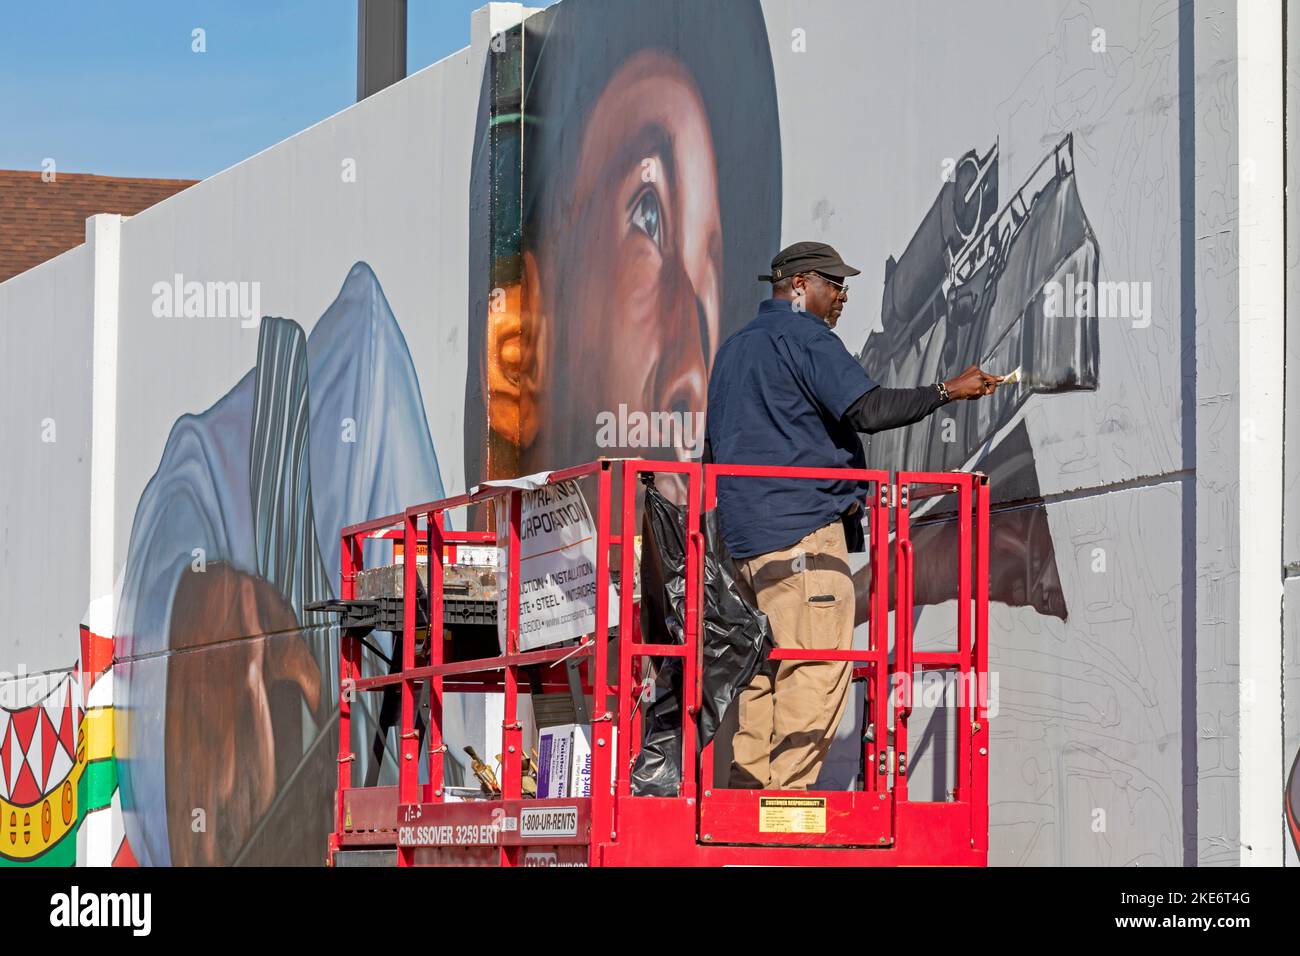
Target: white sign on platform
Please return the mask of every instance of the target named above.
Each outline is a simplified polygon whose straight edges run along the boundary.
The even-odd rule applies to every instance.
[[[520,538],[520,651],[528,651],[581,637],[595,630],[596,580],[596,527],[586,502],[576,482],[566,481],[552,484],[537,483],[529,490],[522,490]],[[497,499],[498,581],[504,583],[507,577],[508,527],[507,499]],[[498,586],[498,630],[501,647],[504,652],[508,587]],[[611,585],[609,603],[609,623],[616,626],[618,613],[616,593]]]

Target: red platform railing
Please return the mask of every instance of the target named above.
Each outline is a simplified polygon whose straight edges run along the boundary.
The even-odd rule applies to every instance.
[[[988,487],[985,476],[965,473],[900,473],[894,482],[886,471],[697,464],[630,459],[598,461],[549,474],[547,482],[578,481],[595,507],[595,629],[570,646],[520,651],[520,489],[493,484],[343,529],[341,599],[352,599],[367,539],[402,540],[406,596],[415,598],[419,544],[427,548],[429,575],[425,612],[430,630],[427,663],[416,665],[414,639],[402,639],[400,669],[390,675],[361,677],[361,641],[345,632],[340,649],[338,789],[329,860],[349,849],[395,847],[399,865],[625,865],[718,865],[731,863],[983,865],[987,859],[989,726],[987,709]],[[771,660],[851,660],[873,732],[863,735],[860,790],[785,793],[715,787],[713,742],[700,748],[697,736],[703,689],[703,512],[715,507],[718,481],[761,477],[862,482],[867,535],[867,647],[840,651],[773,648]],[[565,686],[560,669],[568,660],[579,663],[582,689],[590,695],[591,796],[548,801],[524,798],[520,790],[523,737],[518,698],[536,685],[520,675],[526,666],[545,689]],[[682,644],[643,643],[633,588],[640,479],[667,474],[684,486],[686,563]],[[443,661],[443,560],[459,546],[499,541],[506,551],[505,649],[499,656],[466,661]],[[912,645],[914,550],[910,534],[912,501],[955,492],[957,522],[958,645],[954,652],[917,652]],[[907,734],[914,669],[953,669],[980,692],[959,705],[956,787],[946,802],[909,801]],[[503,693],[501,799],[456,803],[446,801],[443,726],[445,694],[451,692]],[[676,797],[636,796],[630,774],[641,748],[647,658],[683,658],[680,788]],[[358,788],[352,784],[352,709],[356,693],[380,691],[400,686],[397,787]],[[764,823],[770,799],[803,795],[825,815],[820,832],[774,832]],[[496,532],[448,530],[447,512],[491,505],[503,499],[505,525]],[[427,753],[420,755],[414,714],[425,681],[431,686]],[[419,613],[414,599],[403,602],[403,633],[414,636]],[[609,626],[611,568],[618,567],[616,631]],[[893,657],[889,621],[891,578],[894,592]],[[892,509],[894,569],[889,568]],[[418,782],[422,757],[428,779]]]

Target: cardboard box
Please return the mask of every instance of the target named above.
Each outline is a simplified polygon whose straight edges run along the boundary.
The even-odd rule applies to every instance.
[[[542,728],[539,732],[538,761],[538,798],[590,797],[591,793],[591,770],[592,764],[591,743],[588,725],[567,724]],[[609,734],[608,743],[612,757],[616,750],[616,728],[608,727]],[[611,758],[611,786],[614,762]]]

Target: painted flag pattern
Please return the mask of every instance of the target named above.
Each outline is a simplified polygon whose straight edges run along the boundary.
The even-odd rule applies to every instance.
[[[9,701],[16,706],[0,706],[0,865],[73,866],[130,863],[130,851],[124,844],[113,738],[112,639],[91,633],[87,626],[81,625],[81,657],[76,667],[61,675],[22,682],[27,692],[42,694],[38,700]]]

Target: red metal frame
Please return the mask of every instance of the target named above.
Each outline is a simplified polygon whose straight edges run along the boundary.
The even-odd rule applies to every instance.
[[[329,862],[348,849],[396,848],[398,865],[985,865],[988,845],[988,482],[982,474],[902,472],[893,482],[886,471],[695,464],[631,459],[601,460],[551,473],[549,482],[577,479],[594,484],[596,536],[596,627],[579,645],[519,652],[519,588],[520,490],[492,485],[345,528],[341,534],[341,598],[353,598],[356,573],[363,568],[365,539],[402,539],[405,556],[405,594],[415,595],[418,545],[423,534],[430,570],[427,615],[432,635],[442,633],[442,563],[460,545],[496,542],[493,532],[457,532],[446,529],[446,512],[506,500],[508,581],[505,654],[480,660],[444,663],[442,640],[429,640],[429,663],[415,666],[415,640],[403,640],[400,672],[361,679],[359,640],[344,635],[340,649],[338,788]],[[702,702],[703,512],[716,506],[717,481],[750,477],[863,481],[871,491],[865,496],[870,574],[868,648],[848,651],[771,650],[773,660],[852,660],[855,679],[863,681],[874,737],[863,741],[865,774],[861,790],[810,792],[727,790],[713,785],[713,744],[697,748],[696,725]],[[608,595],[613,547],[623,583],[634,579],[638,481],[646,474],[673,474],[686,481],[686,576],[683,645],[642,644],[637,603],[630,587],[619,588],[617,664],[610,681]],[[523,731],[519,721],[520,667],[540,665],[545,689],[568,688],[559,667],[568,659],[580,661],[583,687],[591,693],[592,781],[612,780],[585,799],[523,800],[519,790]],[[913,647],[911,503],[921,498],[953,493],[958,499],[958,640],[955,652],[916,652]],[[914,669],[951,669],[979,693],[959,704],[956,788],[948,802],[909,801],[907,743]],[[443,695],[450,692],[503,693],[501,800],[446,803],[441,729]],[[642,743],[641,697],[646,658],[683,657],[682,784],[677,797],[634,797],[629,777]],[[398,786],[363,788],[351,785],[351,707],[355,693],[379,691],[396,683],[401,686]],[[816,832],[767,832],[760,829],[760,801],[786,797],[818,800],[826,823]],[[415,708],[424,680],[430,683],[428,782],[420,787]],[[890,659],[890,510],[894,512],[894,656]],[[404,628],[412,634],[418,616],[414,600],[404,605]],[[544,836],[529,832],[538,820],[547,822]]]

